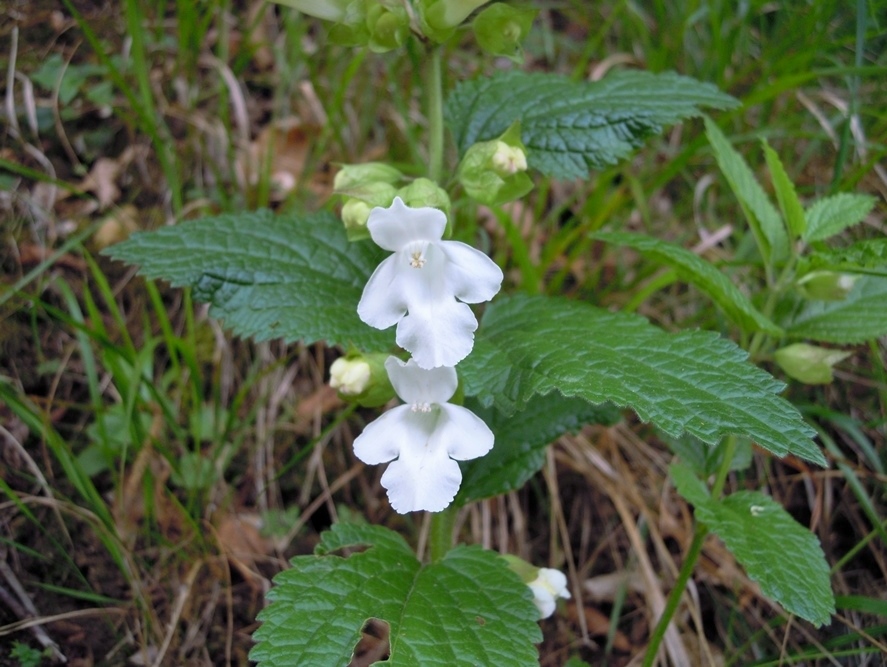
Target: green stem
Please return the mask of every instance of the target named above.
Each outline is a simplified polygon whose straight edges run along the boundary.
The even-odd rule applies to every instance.
[[[708,529],[705,525],[697,522],[694,531],[694,536],[678,575],[677,579],[667,599],[665,607],[652,633],[644,658],[643,667],[652,667],[668,627],[680,603],[687,584],[692,575],[701,552]],[[736,449],[736,438],[728,435],[722,454],[722,460],[711,493],[713,499],[718,501],[723,490]]]
[[[443,173],[444,132],[443,113],[443,103],[442,56],[440,47],[431,48],[428,66],[428,77],[425,83],[427,94],[429,133],[429,163],[428,170],[429,178],[434,182],[439,183]]]
[[[435,562],[441,559],[453,547],[453,533],[457,510],[452,504],[442,511],[432,514],[430,533],[430,558],[431,562]]]

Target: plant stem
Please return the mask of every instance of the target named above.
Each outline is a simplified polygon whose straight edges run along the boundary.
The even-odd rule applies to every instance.
[[[680,603],[685,589],[701,553],[705,538],[708,533],[708,528],[703,524],[697,522],[694,531],[694,536],[678,575],[677,579],[667,599],[665,607],[653,631],[642,663],[643,667],[651,667],[654,662],[670,622]],[[723,490],[736,449],[736,437],[728,436],[725,442],[722,460],[712,490],[712,499],[718,500]]]
[[[433,47],[430,52],[427,79],[425,83],[427,95],[429,132],[429,161],[428,170],[429,178],[434,182],[439,183],[443,173],[444,130],[443,117],[443,105],[442,56],[440,47]]]
[[[435,562],[439,560],[449,551],[453,544],[453,531],[457,512],[452,504],[442,511],[432,514],[430,533],[430,558],[431,562]]]

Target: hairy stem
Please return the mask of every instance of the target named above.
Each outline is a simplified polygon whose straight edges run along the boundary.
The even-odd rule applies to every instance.
[[[430,533],[430,558],[431,562],[435,562],[441,559],[451,548],[453,544],[453,532],[457,511],[452,504],[442,511],[432,514]]]
[[[426,84],[429,131],[429,163],[428,170],[429,178],[434,182],[439,183],[443,173],[444,131],[443,116],[443,98],[442,59],[440,46],[430,49]]]
[[[644,658],[643,667],[652,667],[668,627],[680,603],[687,584],[695,568],[698,559],[701,554],[704,541],[709,529],[703,524],[697,522],[694,531],[694,536],[678,575],[677,579],[666,601],[666,605],[652,633]],[[736,449],[736,440],[734,436],[728,436],[725,442],[722,460],[712,490],[712,497],[718,499],[722,493]]]

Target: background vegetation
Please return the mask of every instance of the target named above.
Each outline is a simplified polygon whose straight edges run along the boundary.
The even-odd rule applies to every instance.
[[[382,158],[419,175],[424,161],[421,51],[374,55],[329,45],[322,25],[290,10],[261,2],[130,0],[119,2],[9,0],[0,21],[5,103],[0,151],[0,231],[2,235],[0,317],[0,665],[38,665],[64,655],[70,664],[243,665],[268,583],[292,555],[310,552],[319,532],[338,519],[367,517],[424,544],[427,528],[421,516],[394,515],[378,483],[379,472],[357,462],[349,446],[364,420],[324,384],[337,349],[233,340],[188,294],[134,278],[133,271],[100,257],[100,250],[136,231],[212,214],[270,206],[277,210],[336,208],[330,196],[336,165]],[[716,118],[765,183],[761,136],[780,154],[804,201],[842,191],[870,192],[881,201],[856,236],[883,236],[887,170],[887,8],[880,0],[593,2],[545,2],[527,44],[524,69],[555,71],[577,78],[598,78],[614,67],[672,70],[715,84],[743,101],[743,108]],[[709,538],[668,651],[698,664],[875,664],[887,650],[887,527],[884,498],[886,378],[884,340],[857,347],[829,386],[788,385],[788,395],[811,419],[833,464],[827,471],[757,453],[750,472],[729,479],[730,489],[763,487],[820,537],[832,568],[839,613],[822,631],[788,617],[761,597],[717,539]],[[468,507],[460,517],[462,539],[569,571],[574,598],[562,613],[543,623],[542,665],[562,665],[573,655],[593,664],[627,665],[650,637],[646,606],[668,593],[692,534],[692,515],[666,478],[670,450],[650,428],[627,419],[612,428],[594,427],[557,440],[543,472],[522,490]],[[750,234],[702,134],[701,120],[678,125],[621,166],[593,174],[588,182],[545,182],[507,216],[478,209],[477,228],[513,286],[637,310],[665,328],[700,326],[732,334],[711,304],[692,288],[665,281],[637,258],[588,238],[602,227],[652,232],[754,277]],[[446,58],[450,83],[512,64],[481,56],[469,38]],[[368,664],[375,648],[369,636],[354,664]]]

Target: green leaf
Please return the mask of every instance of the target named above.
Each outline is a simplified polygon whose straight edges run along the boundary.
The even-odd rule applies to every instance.
[[[700,114],[700,107],[733,108],[738,104],[735,99],[719,91],[712,85],[669,72],[658,74],[640,71],[619,71],[597,82],[579,82],[551,74],[511,72],[461,83],[448,98],[446,109],[447,121],[462,156],[472,144],[497,138],[515,121],[521,121],[523,143],[528,147],[528,165],[545,174],[564,179],[584,177],[588,171],[617,163],[641,145],[647,137],[660,133],[664,126]]]
[[[455,504],[463,505],[471,501],[496,496],[519,488],[544,465],[546,447],[554,440],[565,433],[578,431],[584,424],[595,423],[612,424],[619,420],[619,412],[611,405],[594,405],[580,398],[567,398],[555,392],[532,399],[524,410],[512,415],[506,415],[494,408],[484,407],[475,401],[467,406],[486,422],[496,436],[493,450],[485,456],[462,464],[463,480]]]
[[[710,493],[707,487],[703,481],[699,479],[693,467],[683,462],[674,462],[669,465],[669,474],[678,492],[682,497],[695,506],[703,505],[711,501]]]
[[[756,309],[745,295],[719,269],[689,250],[645,235],[629,233],[596,233],[594,238],[613,244],[630,247],[640,252],[645,256],[673,268],[682,279],[693,284],[713,299],[724,311],[729,318],[747,332],[762,331],[775,336],[782,336],[782,330]]]
[[[709,446],[692,436],[685,434],[678,438],[672,438],[668,436],[661,436],[671,450],[685,463],[691,466],[700,476],[705,477],[716,473],[721,466],[726,449],[727,439],[723,440],[714,446]],[[733,456],[729,466],[730,471],[745,470],[751,465],[753,452],[752,443],[746,438],[736,438],[733,449]]]
[[[801,238],[806,228],[806,223],[804,210],[795,190],[794,185],[788,176],[778,155],[769,145],[766,140],[762,140],[764,153],[778,201],[784,219],[793,239]]]
[[[808,242],[823,241],[860,222],[867,216],[874,206],[876,198],[866,195],[840,193],[817,201],[806,211],[807,229],[803,239]]]
[[[369,327],[358,319],[356,307],[368,278],[384,253],[373,243],[349,243],[340,221],[328,213],[279,216],[264,210],[202,219],[135,235],[126,241],[103,252],[118,260],[140,265],[140,273],[146,277],[166,280],[176,287],[192,287],[194,299],[210,303],[210,315],[224,321],[234,334],[259,340],[281,338],[288,342],[300,340],[307,344],[318,341],[370,350],[384,350],[393,346],[393,330],[379,331]]]
[[[887,278],[861,275],[845,299],[841,301],[809,301],[785,328],[787,335],[793,337],[840,344],[856,344],[887,334]]]
[[[345,558],[332,555],[299,556],[291,560],[292,568],[279,574],[269,595],[271,604],[258,615],[262,625],[253,635],[257,643],[249,657],[263,667],[324,667],[348,664],[365,622],[372,617],[388,622],[390,629],[390,658],[385,664],[394,667],[447,667],[457,664],[538,666],[538,654],[533,644],[542,640],[537,621],[538,614],[529,589],[497,554],[477,547],[456,547],[434,564],[421,565],[400,537],[380,527],[337,524],[323,536],[317,553],[324,554],[344,546],[369,545],[368,549]]]
[[[780,262],[787,257],[789,245],[785,227],[778,213],[755,178],[753,173],[741,155],[734,150],[730,143],[715,123],[708,118],[705,118],[706,133],[720,168],[737,198],[755,237],[765,263],[769,265]]]
[[[759,492],[741,491],[717,501],[694,502],[696,518],[717,534],[745,569],[751,579],[759,584],[763,593],[783,606],[786,610],[803,618],[818,626],[829,623],[831,614],[835,611],[834,597],[830,584],[829,567],[817,538],[805,527],[796,522],[788,512],[771,498]]]
[[[608,402],[633,408],[642,420],[652,422],[673,438],[686,431],[712,445],[728,434],[745,435],[779,456],[791,453],[824,465],[824,456],[810,439],[814,432],[790,403],[777,395],[785,385],[746,361],[747,353],[715,333],[700,331],[668,333],[637,316],[611,312],[566,299],[527,295],[497,299],[485,312],[473,353],[459,365],[466,395],[477,396],[483,405],[494,405],[507,414],[524,407],[532,397],[558,391],[567,396],[579,396],[592,403]]]

